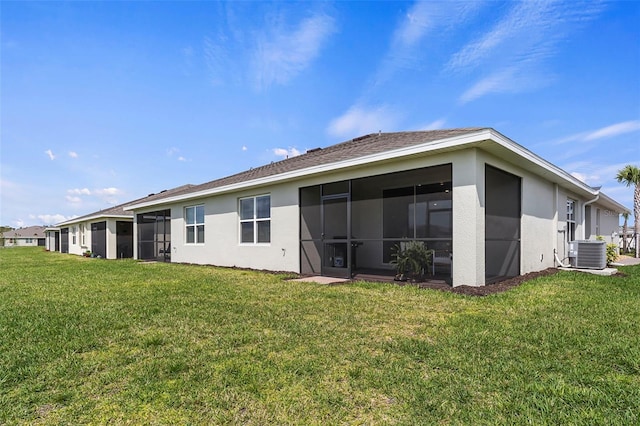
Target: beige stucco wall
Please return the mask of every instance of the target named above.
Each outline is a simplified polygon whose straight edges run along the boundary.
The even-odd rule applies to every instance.
[[[459,285],[480,286],[485,284],[484,266],[485,262],[484,241],[485,236],[483,203],[484,199],[484,163],[482,163],[477,149],[471,149],[457,152],[453,162],[452,198],[453,212],[453,285]]]
[[[106,259],[118,259],[117,248],[116,222],[123,219],[107,218],[100,218],[100,219],[85,221],[68,225],[69,231],[69,254],[81,255],[92,248],[92,237],[91,224],[102,222],[106,222]],[[75,234],[76,240],[75,245],[72,241]],[[54,247],[53,237],[52,235],[51,247]]]
[[[588,228],[585,229],[585,239],[595,240],[597,236],[602,236],[607,243],[620,244],[619,231],[619,213],[618,213],[607,208],[598,202],[597,202],[590,205],[591,215],[590,223],[587,223]]]
[[[5,247],[34,247],[38,245],[37,240],[38,242],[38,239],[33,237],[31,238],[32,242],[27,242],[27,238],[25,237],[21,237],[17,238],[5,238]]]
[[[555,215],[554,196],[554,185],[523,169],[515,166],[487,153],[480,151],[479,159],[483,172],[486,164],[492,166],[517,176],[521,178],[521,245],[520,270],[521,274],[539,270],[554,266],[553,255],[555,233],[554,226]]]
[[[466,158],[467,154],[458,152],[447,155],[424,156],[359,168],[345,172],[335,172],[287,183],[230,194],[224,194],[207,198],[192,202],[184,202],[171,205],[172,262],[178,262],[300,272],[299,227],[299,188],[326,183],[424,167],[458,162]],[[271,194],[271,243],[264,245],[245,245],[239,243],[238,199],[245,197],[261,195]],[[185,239],[184,207],[205,204],[205,244],[186,244]],[[454,252],[456,245],[455,229],[466,225],[470,222],[461,214],[458,219],[454,219]],[[380,220],[381,206],[372,205],[368,221]],[[463,248],[468,242],[464,229],[457,236],[463,240],[459,245]],[[381,253],[369,253],[376,257],[377,266],[384,267]],[[358,226],[365,226],[364,222],[354,225],[353,234],[358,235]],[[474,270],[469,276],[469,280],[475,280],[478,272]],[[146,209],[135,212],[138,214],[157,209]],[[358,256],[365,256],[364,249]],[[463,170],[467,167],[463,164],[459,170]],[[134,234],[137,238],[137,225]],[[376,200],[369,203],[376,204]]]
[[[485,168],[487,164],[515,175],[521,177],[521,219],[520,274],[556,266],[553,250],[558,250],[559,258],[565,259],[566,202],[568,198],[576,199],[576,239],[584,236],[583,213],[584,199],[541,177],[492,155],[477,147],[435,155],[420,155],[398,161],[388,161],[340,172],[333,172],[295,181],[276,184],[244,191],[207,197],[196,201],[176,203],[168,207],[171,211],[171,262],[178,262],[272,270],[300,272],[299,211],[299,188],[314,185],[452,163],[453,237],[453,285],[485,285]],[[239,243],[238,203],[240,198],[265,194],[271,195],[271,240],[269,244],[247,245]],[[205,242],[201,244],[187,244],[185,238],[184,207],[200,204],[205,206]],[[381,223],[381,200],[367,200],[371,214],[353,225],[353,235],[361,234],[359,229]],[[358,257],[367,256],[369,261],[383,268],[381,251],[366,245],[359,248]],[[601,234],[610,235],[617,226],[617,217],[601,213]],[[134,234],[137,242],[137,226],[134,222]],[[134,244],[134,255],[137,259],[137,244]],[[143,210],[150,211],[166,208],[162,207]]]

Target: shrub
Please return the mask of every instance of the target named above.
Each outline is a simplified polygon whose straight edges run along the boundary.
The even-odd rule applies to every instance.
[[[397,244],[393,247],[392,259],[390,263],[396,265],[396,279],[404,281],[408,278],[415,280],[422,280],[429,269],[434,256],[434,250],[428,249],[423,241],[408,241]]]
[[[618,251],[618,245],[614,243],[608,243],[606,246],[606,250],[607,264],[611,264],[617,260],[619,256]],[[595,238],[599,241],[605,241],[604,237],[602,236],[598,236]]]

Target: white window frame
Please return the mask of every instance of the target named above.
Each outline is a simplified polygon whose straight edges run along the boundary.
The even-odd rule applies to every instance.
[[[269,222],[269,227],[271,224],[271,194],[263,194],[254,196],[240,198],[238,201],[238,209],[239,227],[238,240],[241,245],[271,245],[271,229],[269,229],[269,242],[265,241],[259,242],[258,239],[259,234],[258,229],[258,224],[260,223]],[[265,197],[269,199],[269,208],[268,217],[257,218],[257,200]],[[249,242],[243,242],[242,239],[243,235],[242,230],[242,223],[253,223],[253,241]],[[242,219],[242,202],[246,200],[253,200],[253,216],[250,218]]]
[[[577,201],[571,198],[567,198],[567,202],[566,221],[567,227],[566,234],[567,242],[575,241],[576,227],[576,213]]]
[[[185,244],[192,245],[203,245],[205,242],[205,219],[204,204],[197,204],[199,205],[186,206],[184,210],[185,232]],[[193,209],[193,223],[188,223],[188,214],[187,212],[191,209]],[[193,228],[193,241],[189,243],[188,239],[189,231],[188,233],[189,228]],[[202,222],[198,222],[198,210],[202,208]],[[201,225],[202,229],[202,242],[198,238],[198,229]]]

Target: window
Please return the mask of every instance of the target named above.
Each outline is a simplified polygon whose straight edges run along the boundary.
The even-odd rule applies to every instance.
[[[77,239],[76,233],[77,231],[75,226],[73,227],[72,228],[72,244],[76,245],[76,237]]]
[[[270,195],[260,196],[240,199],[239,207],[240,211],[240,242],[249,244],[266,243],[270,243],[270,228],[271,224],[270,215]]]
[[[204,205],[200,205],[196,206],[185,207],[186,227],[186,242],[190,244],[200,244],[204,243]]]
[[[567,235],[566,233],[567,239],[567,243],[575,240],[576,221],[575,212],[575,200],[567,199]]]
[[[435,247],[442,242],[450,241],[452,237],[452,181],[444,181],[442,182],[421,184],[391,189],[382,190],[383,202],[383,253],[383,262],[388,263],[392,258],[393,247],[405,239],[414,239],[428,241],[427,246]]]

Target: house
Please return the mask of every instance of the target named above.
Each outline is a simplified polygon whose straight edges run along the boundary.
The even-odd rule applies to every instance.
[[[129,258],[133,257],[133,217],[131,213],[123,211],[123,204],[112,207],[59,223],[53,228],[48,229],[49,234],[53,234],[54,247],[62,253],[67,253],[79,255],[89,252],[94,256],[108,259]]]
[[[434,274],[455,286],[468,285],[479,286],[522,274],[551,267],[568,256],[568,242],[603,235],[609,240],[617,238],[618,216],[627,209],[597,189],[587,185],[491,128],[463,128],[459,129],[370,134],[328,147],[308,150],[305,154],[205,183],[151,196],[127,206],[135,215],[133,256],[137,259],[231,266],[348,278],[365,274],[394,275],[390,261],[394,248],[408,241],[422,241],[435,252]]]
[[[32,226],[3,232],[4,243],[5,247],[16,247],[39,246],[45,246],[45,238],[44,231],[45,227],[41,226]]]
[[[53,227],[47,228],[47,241],[49,250],[79,255],[90,252],[92,256],[109,259],[133,258],[134,250],[133,223],[134,217],[133,213],[125,210],[125,203],[62,222]],[[186,185],[171,191],[161,191],[170,195],[175,191],[184,190],[192,185]],[[131,202],[142,202],[147,198],[156,194],[151,195]]]
[[[45,231],[45,249],[48,251],[55,251],[60,252],[60,228],[54,226],[50,226],[45,228],[44,233]]]

